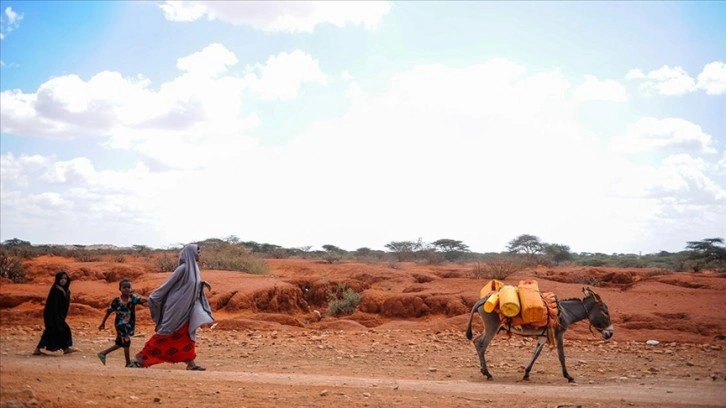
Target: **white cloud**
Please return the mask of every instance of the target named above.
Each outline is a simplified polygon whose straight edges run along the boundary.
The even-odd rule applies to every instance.
[[[7,36],[10,33],[19,27],[20,23],[24,18],[24,14],[18,13],[11,8],[13,7],[6,7],[4,11],[4,15],[0,15],[0,40],[4,40]]]
[[[719,61],[715,61],[705,65],[701,73],[698,75],[697,80],[693,78],[680,66],[675,67],[663,66],[646,74],[640,69],[632,69],[626,74],[625,78],[629,80],[641,81],[640,89],[647,94],[655,93],[668,96],[678,96],[695,91],[699,89],[703,90],[710,95],[721,95],[726,93],[726,63]]]
[[[94,173],[96,172],[93,165],[89,159],[84,157],[81,157],[66,161],[55,162],[41,178],[43,180],[51,183],[72,184],[81,184],[89,182]]]
[[[178,66],[183,72],[180,76],[161,85],[158,91],[151,89],[151,82],[142,76],[126,79],[116,72],[103,71],[86,82],[75,74],[53,78],[41,85],[36,93],[25,93],[19,90],[8,90],[0,93],[0,131],[4,133],[72,139],[83,136],[103,139],[108,147],[133,150],[148,161],[147,165],[155,169],[182,168],[197,168],[205,163],[197,158],[198,147],[194,145],[203,141],[212,146],[237,146],[244,150],[255,143],[244,135],[259,124],[259,116],[246,110],[243,102],[247,94],[256,95],[263,99],[291,99],[297,96],[303,86],[309,83],[325,84],[328,77],[320,69],[318,61],[302,51],[284,52],[269,57],[266,63],[249,66],[237,73],[229,71],[237,62],[236,56],[220,44],[213,44],[198,52],[178,60]]]
[[[312,32],[318,24],[329,23],[341,28],[348,24],[361,25],[367,28],[374,28],[382,18],[390,9],[390,3],[383,1],[215,1],[211,2],[193,1],[165,1],[160,7],[168,20],[182,22],[192,22],[205,17],[210,20],[217,20],[237,25],[248,25],[261,30],[271,32]]]
[[[320,70],[319,61],[299,50],[290,53],[282,52],[277,55],[269,57],[264,65],[256,64],[253,69],[248,67],[249,72],[244,78],[246,86],[256,91],[261,98],[270,100],[275,99],[289,99],[295,97],[299,92],[301,85],[307,82],[322,84],[326,83],[328,76]],[[258,71],[259,75],[254,72]]]
[[[632,69],[626,74],[625,78],[630,80],[637,79],[642,79],[646,78],[645,74],[640,69],[634,68],[636,69]]]
[[[698,76],[698,82],[697,87],[704,90],[708,95],[721,95],[726,94],[726,63],[720,61],[716,61],[705,65],[702,71]]]
[[[367,95],[366,94],[366,93],[358,83],[352,82],[348,87],[348,92],[347,90],[346,96],[351,99],[357,99]]]
[[[624,162],[622,166],[613,169],[613,191],[623,196],[638,198],[653,198],[680,205],[685,203],[720,205],[726,203],[726,188],[720,185],[707,175],[708,166],[704,159],[681,153],[669,156],[654,165],[639,165],[629,162]]]
[[[228,67],[237,64],[238,60],[234,54],[221,44],[215,43],[206,47],[202,50],[186,57],[178,58],[177,66],[180,70],[185,71],[191,74],[209,77],[214,77],[227,71]]]
[[[681,67],[670,67],[665,65],[658,69],[651,71],[647,74],[638,69],[633,69],[626,74],[626,79],[637,80],[643,80],[640,86],[641,90],[647,93],[655,92],[662,95],[679,96],[694,91],[696,88],[695,80]]]
[[[608,79],[604,80],[598,80],[594,75],[586,75],[585,80],[574,92],[573,97],[576,102],[599,101],[606,101],[623,102],[627,101],[627,93],[625,87],[617,81]]]
[[[680,151],[688,151],[698,153],[715,153],[716,151],[713,145],[713,137],[703,131],[701,127],[684,119],[674,118],[658,119],[650,117],[646,117],[629,126],[625,133],[612,139],[609,147],[611,151],[626,153],[648,152],[665,149],[676,149]]]
[[[11,152],[0,156],[0,179],[2,182],[0,186],[5,187],[11,185],[15,185],[23,187],[28,186],[28,178],[29,174],[33,173],[47,165],[49,159],[39,155],[23,155],[16,158]]]
[[[76,75],[67,75],[53,78],[42,84],[36,93],[24,93],[19,90],[7,90],[0,93],[0,102],[4,108],[0,112],[0,131],[9,133],[66,138],[72,138],[80,136],[104,136],[109,128],[120,125],[132,125],[171,108],[147,89],[149,81],[142,77],[134,78],[123,78],[119,73],[105,71],[95,75],[89,81],[84,81]]]
[[[726,174],[726,151],[724,151],[721,158],[717,163],[717,168],[721,174]]]
[[[166,19],[179,22],[190,22],[195,21],[203,17],[207,14],[207,6],[201,2],[189,1],[166,1],[159,5],[164,13]]]

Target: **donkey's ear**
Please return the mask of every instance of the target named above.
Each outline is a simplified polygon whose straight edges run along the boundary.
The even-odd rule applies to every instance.
[[[588,287],[583,287],[583,292],[585,295],[585,297],[591,297],[598,303],[602,302],[600,296],[591,289]]]

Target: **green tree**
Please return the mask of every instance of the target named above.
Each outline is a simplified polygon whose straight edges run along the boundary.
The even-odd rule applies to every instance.
[[[399,262],[407,260],[412,258],[414,252],[418,247],[418,243],[411,241],[392,241],[383,246],[396,255],[397,259]]]
[[[348,252],[334,245],[326,244],[321,247],[326,251],[329,252],[331,252],[345,253]]]
[[[510,241],[507,247],[508,251],[512,253],[523,253],[530,259],[534,259],[536,255],[542,252],[545,244],[541,242],[539,238],[536,236],[528,234],[523,234]]]
[[[327,252],[324,254],[324,259],[329,263],[334,263],[339,261],[343,259],[343,255],[347,252],[346,251],[334,245],[326,244],[321,247]]]
[[[431,244],[437,249],[444,253],[444,256],[448,261],[452,261],[458,258],[464,253],[469,251],[469,247],[461,241],[450,239],[439,239]]]
[[[31,246],[31,243],[28,241],[21,240],[17,238],[13,238],[5,241],[2,244],[5,246],[10,247]]]
[[[724,245],[724,239],[720,238],[709,238],[698,241],[688,241],[686,248],[690,251],[689,256],[691,260],[695,261],[694,270],[698,271],[702,268],[714,268],[720,271],[726,270],[726,248]]]
[[[240,238],[235,235],[230,235],[224,239],[225,241],[232,244],[236,244],[240,243]]]
[[[566,245],[560,244],[544,244],[543,251],[546,255],[550,257],[555,264],[558,265],[562,262],[566,262],[572,260],[572,255],[570,251],[570,247]]]

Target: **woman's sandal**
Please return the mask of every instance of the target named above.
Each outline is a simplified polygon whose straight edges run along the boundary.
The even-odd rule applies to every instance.
[[[192,366],[187,366],[186,370],[197,371],[204,371],[207,369],[203,367],[198,365],[194,365]]]
[[[41,350],[36,350],[34,351],[33,351],[32,355],[35,356],[40,356],[45,354],[40,351]]]
[[[68,348],[63,350],[64,355],[65,354],[68,354],[73,353],[78,351],[78,350],[71,347]]]

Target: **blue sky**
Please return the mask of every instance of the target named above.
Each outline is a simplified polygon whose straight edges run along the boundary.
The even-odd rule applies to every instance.
[[[18,237],[33,243],[143,245],[163,247],[205,238],[230,236],[289,247],[335,245],[352,251],[363,246],[381,250],[388,241],[458,239],[477,252],[502,251],[518,234],[535,234],[545,242],[569,245],[576,252],[635,253],[682,250],[688,241],[724,236],[726,218],[726,96],[726,2],[44,2],[0,1],[1,22],[0,65],[0,241]]]

